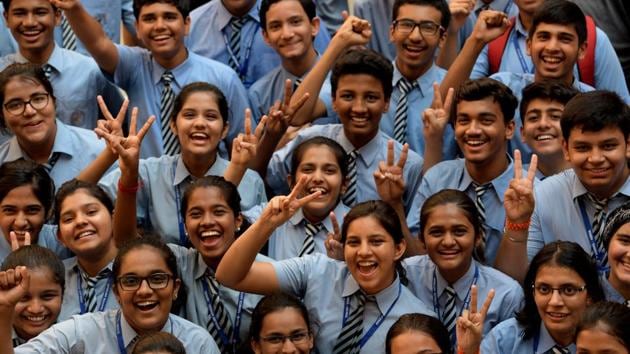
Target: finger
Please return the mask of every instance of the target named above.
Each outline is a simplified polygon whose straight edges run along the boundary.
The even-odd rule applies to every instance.
[[[295,104],[290,107],[290,109],[294,112],[300,109],[310,97],[310,95],[308,92],[303,95],[302,95]]]
[[[31,244],[31,237],[30,232],[26,231],[24,237],[24,245],[26,246],[30,246]]]
[[[409,146],[406,142],[403,146],[397,165],[399,168],[403,169],[406,163],[407,158],[408,156]]]
[[[311,201],[317,198],[321,195],[321,191],[316,191],[299,199],[298,202],[299,207],[302,207]]]
[[[251,135],[251,128],[252,124],[251,121],[252,117],[251,119],[252,112],[251,114],[251,109],[247,108],[246,110],[245,108],[245,114],[244,129],[246,137]]]
[[[391,139],[389,139],[387,145],[387,166],[393,166],[394,162],[394,141]]]
[[[114,120],[114,119],[106,105],[101,95],[98,95],[97,98],[97,102],[103,116],[106,120]]]
[[[488,294],[481,309],[480,313],[483,319],[485,319],[488,312],[491,304],[495,295],[495,290],[491,289]]]
[[[127,112],[129,101],[128,99],[124,99],[124,100],[119,111],[115,120],[121,123],[124,121]]]
[[[528,172],[527,178],[532,184],[536,175],[537,167],[537,159],[538,159],[536,154],[533,154],[531,158],[529,167]]]
[[[132,109],[131,116],[129,131],[129,136],[131,136],[136,135],[137,123],[138,109],[139,108],[135,107]]]
[[[14,231],[10,231],[10,239],[11,247],[12,251],[19,249],[19,242],[18,242],[16,233]]]
[[[348,11],[345,10],[341,12],[342,19],[344,20],[344,21],[348,19],[349,15]]]
[[[473,314],[477,312],[477,301],[478,291],[477,286],[473,284],[470,289],[471,293],[470,308],[470,313]]]
[[[455,94],[454,87],[453,89],[452,87],[448,89],[446,99],[445,97],[443,108],[447,115],[450,114],[453,101],[454,97],[454,92]]]
[[[335,240],[340,241],[341,237],[339,224],[335,214],[334,211],[331,211],[329,215],[333,227],[334,237]]]
[[[443,107],[443,103],[440,91],[439,84],[436,82],[434,82],[433,85],[434,92],[434,96],[433,101],[431,107],[435,109],[442,109]]]
[[[302,192],[303,188],[307,185],[308,180],[307,176],[303,175],[297,182],[291,192],[288,196],[289,201],[290,200],[296,200],[298,195]]]
[[[152,116],[149,117],[140,130],[136,135],[141,142],[147,133],[154,122],[156,118],[153,114]]]
[[[522,178],[522,169],[523,171],[520,149],[519,151],[518,149],[514,151],[514,178],[518,180]]]
[[[293,92],[293,85],[292,80],[288,79],[286,81],[285,79],[284,91],[283,107],[288,107],[290,103]]]

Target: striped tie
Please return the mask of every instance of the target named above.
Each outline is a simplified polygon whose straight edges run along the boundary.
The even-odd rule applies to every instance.
[[[482,226],[485,228],[486,224],[486,211],[483,199],[484,194],[492,187],[491,183],[480,185],[476,183],[472,183],[475,189],[476,198],[475,199],[475,204],[477,208]],[[481,244],[480,246],[485,250],[486,237],[485,232],[482,233]]]
[[[607,251],[605,247],[603,231],[605,226],[605,218],[608,199],[598,199],[590,193],[585,194],[589,200],[592,204],[595,210],[592,223],[592,234],[601,254],[606,254]],[[607,266],[607,256],[602,258],[600,266]]]
[[[455,328],[456,320],[458,315],[456,305],[456,292],[451,286],[447,286],[444,290],[444,293],[446,293],[447,298],[443,315],[442,316],[442,322],[448,330],[452,342],[456,341],[455,340]]]
[[[179,144],[176,136],[172,132],[169,125],[175,96],[171,86],[174,76],[171,71],[167,71],[162,74],[161,79],[163,86],[160,103],[160,109],[161,129],[164,151],[164,155],[174,155],[179,153]]]
[[[224,343],[220,333],[222,332],[229,341],[233,338],[233,330],[228,311],[225,308],[219,295],[219,285],[214,276],[209,271],[206,275],[206,279],[209,286],[211,299],[211,307],[212,313],[207,323],[207,329],[223,353],[231,352],[231,343]]]
[[[359,155],[357,151],[353,150],[352,152],[348,154],[348,175],[347,173],[348,186],[342,198],[345,205],[349,207],[354,206],[356,199],[357,170],[356,161]]]
[[[51,65],[49,64],[43,64],[42,67],[42,69],[47,80],[48,79],[50,82],[53,73],[53,69]]]
[[[236,72],[240,74],[240,50],[241,30],[243,26],[247,20],[247,16],[241,17],[243,18],[232,17],[230,24],[231,32],[229,40],[229,44],[232,54],[229,59],[229,64]]]
[[[322,223],[314,224],[306,220],[305,221],[305,232],[306,236],[304,240],[303,244],[298,256],[301,257],[308,254],[313,254],[315,250],[314,243],[314,237],[323,227]]]
[[[85,308],[87,313],[95,312],[97,308],[96,291],[96,287],[99,281],[109,278],[111,274],[111,269],[105,269],[94,277],[89,277],[88,274],[81,271],[81,276],[85,282],[86,286],[84,297]],[[105,289],[105,291],[109,291],[109,289]]]
[[[356,299],[356,307],[346,320],[343,325],[333,350],[333,354],[354,354],[359,353],[360,349],[359,340],[363,331],[363,315],[365,306],[366,296],[360,291],[358,291],[352,295],[352,299]]]
[[[293,92],[295,92],[301,84],[303,80],[301,79],[303,78],[296,78],[293,83]]]
[[[407,130],[407,120],[408,98],[408,93],[414,88],[418,86],[416,81],[411,82],[404,78],[401,78],[398,82],[398,87],[400,91],[400,97],[396,109],[394,123],[394,139],[402,144],[406,144]]]
[[[62,44],[63,48],[74,51],[76,50],[77,40],[76,36],[69,23],[65,15],[62,15],[61,21],[62,37]]]
[[[51,156],[46,163],[43,164],[43,166],[49,174],[50,174],[53,168],[61,156],[61,153],[59,152],[53,152]]]
[[[571,352],[568,348],[562,347],[558,345],[555,345],[555,346],[546,352],[545,354],[570,354]]]

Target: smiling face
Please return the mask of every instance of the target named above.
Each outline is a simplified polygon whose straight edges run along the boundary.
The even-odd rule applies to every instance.
[[[270,313],[265,316],[262,322],[260,333],[260,341],[252,341],[252,348],[256,354],[306,354],[310,353],[313,346],[313,336],[309,333],[308,326],[304,318],[298,309],[290,307],[286,307]],[[282,343],[274,344],[265,339],[281,336],[288,336],[307,333],[305,339],[294,342],[288,339],[284,340]]]
[[[429,335],[424,332],[413,330],[409,330],[409,331],[399,334],[391,340],[390,349],[390,354],[429,354],[442,353],[441,349],[435,340]]]
[[[0,202],[0,229],[10,244],[10,232],[15,232],[21,247],[24,243],[25,232],[29,232],[33,244],[37,243],[38,236],[45,221],[45,210],[43,205],[36,196],[31,185],[25,185],[12,189]]]
[[[15,306],[15,311],[13,323],[13,327],[18,335],[23,339],[28,340],[38,335],[43,331],[53,325],[56,321],[61,309],[63,289],[59,283],[55,281],[52,272],[47,268],[35,268],[29,270],[30,278],[29,289],[27,293]]]
[[[47,51],[52,52],[54,45],[54,27],[59,24],[61,16],[60,11],[55,11],[49,1],[45,0],[12,0],[8,9],[5,9],[5,16],[6,24],[19,46],[22,52],[38,52]]]
[[[138,37],[149,51],[154,55],[156,59],[162,66],[172,68],[183,62],[187,56],[187,51],[184,44],[184,37],[188,34],[190,25],[190,17],[184,18],[177,8],[172,4],[156,2],[142,6],[136,24]]]
[[[149,287],[147,280],[143,280],[137,290],[123,290],[117,281],[114,292],[126,320],[138,334],[161,330],[166,322],[174,300],[177,296],[181,280],[170,278],[165,288],[154,290]],[[129,276],[146,277],[152,274],[163,273],[174,275],[169,269],[163,256],[158,250],[150,246],[143,246],[129,251],[121,261],[119,278],[123,276]]]
[[[531,148],[533,152],[540,156],[558,155],[562,153],[562,144],[563,140],[560,122],[564,108],[563,104],[559,102],[550,100],[537,98],[532,100],[528,105],[525,116],[523,118],[523,125],[521,129],[522,140]]]
[[[598,326],[592,328],[586,329],[579,332],[576,340],[577,354],[628,354],[629,350],[620,339],[607,333],[607,332]],[[601,327],[606,325],[600,324]]]
[[[377,219],[371,216],[356,218],[348,227],[346,239],[344,246],[344,258],[350,272],[363,291],[369,295],[375,294],[391,285],[396,275],[395,263],[402,257],[406,248],[405,240],[396,245],[393,238],[383,227]]]
[[[267,22],[266,27],[263,32],[263,36],[266,42],[284,59],[289,59],[298,60],[306,58],[307,54],[316,55],[312,42],[319,30],[319,19],[315,18],[311,21],[302,6],[298,0],[285,0],[272,4],[266,14]]]
[[[625,289],[624,293],[630,290],[630,222],[620,227],[612,237],[608,249],[608,260],[611,268],[609,278],[609,280],[615,289]]]

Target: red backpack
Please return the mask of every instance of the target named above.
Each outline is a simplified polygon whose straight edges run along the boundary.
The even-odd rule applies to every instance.
[[[595,87],[595,81],[594,77],[595,69],[596,26],[591,16],[585,16],[587,28],[587,47],[584,57],[578,61],[578,70],[580,81],[592,86]],[[499,71],[500,66],[503,54],[505,50],[509,36],[515,24],[515,17],[510,19],[510,23],[504,34],[490,42],[488,47],[489,76]]]

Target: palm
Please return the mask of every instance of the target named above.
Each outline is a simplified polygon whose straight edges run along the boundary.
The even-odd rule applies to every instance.
[[[537,156],[533,154],[527,174],[523,176],[523,169],[521,155],[520,151],[516,150],[514,154],[514,177],[511,181],[504,195],[504,203],[505,213],[508,220],[519,222],[524,222],[530,219],[535,204],[533,190],[533,186],[537,165]]]

